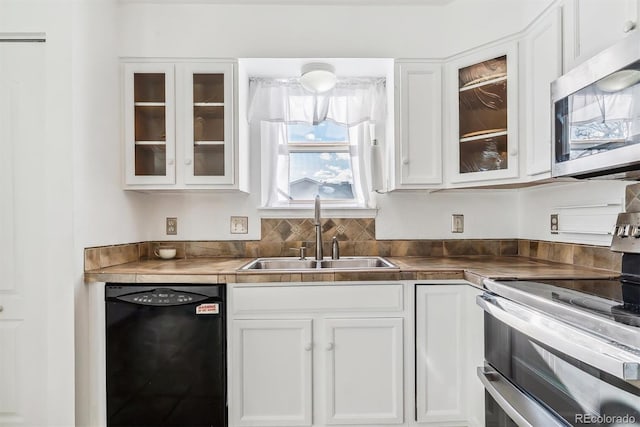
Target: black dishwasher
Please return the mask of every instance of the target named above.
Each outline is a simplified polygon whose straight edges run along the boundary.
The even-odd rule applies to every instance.
[[[128,285],[107,283],[105,291],[106,313],[106,367],[107,423],[109,427],[156,426],[227,427],[225,289],[223,285],[186,285],[166,284]]]

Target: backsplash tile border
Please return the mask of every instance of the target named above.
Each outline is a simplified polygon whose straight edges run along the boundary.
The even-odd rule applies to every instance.
[[[375,240],[375,220],[370,218],[362,219],[328,219],[323,222],[325,255],[330,253],[330,238],[336,235],[340,242],[341,255],[346,256],[364,255],[368,256],[401,257],[405,256],[440,257],[478,255],[501,256],[520,256],[567,264],[605,269],[620,272],[621,268],[621,254],[610,251],[608,247],[524,239],[421,239]],[[294,256],[302,245],[307,246],[310,257],[315,250],[315,234],[310,235],[309,228],[314,226],[308,219],[262,219],[263,240],[199,241],[153,241],[86,248],[84,254],[85,271],[97,270],[115,265],[144,260],[156,259],[154,252],[160,246],[171,246],[177,249],[176,258],[217,257],[243,257],[250,258],[263,257]]]
[[[621,254],[610,251],[607,247],[522,239],[466,239],[464,240],[379,240],[363,242],[341,242],[341,252],[343,256],[365,255],[370,256],[397,257],[411,256],[422,257],[447,257],[477,255],[500,256],[518,256],[586,267],[591,267],[621,272]],[[298,248],[306,242],[283,242],[279,243],[256,241],[151,241],[109,246],[86,248],[84,253],[85,271],[97,270],[115,265],[142,260],[156,259],[153,253],[158,246],[172,246],[177,248],[177,258],[216,257],[244,257],[248,258],[286,256],[294,256],[292,249]],[[309,244],[308,255],[313,254],[315,244]],[[325,254],[330,252],[329,244],[325,242]]]
[[[575,265],[585,267],[590,267],[621,272],[622,253],[612,252],[608,247],[589,245],[534,240],[520,239],[518,243],[518,254],[521,256],[537,259]]]

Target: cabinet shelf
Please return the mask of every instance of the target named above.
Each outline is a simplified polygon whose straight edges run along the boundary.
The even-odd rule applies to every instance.
[[[147,107],[165,107],[167,103],[163,102],[136,102],[135,101],[134,106]]]
[[[220,102],[194,102],[194,107],[224,107],[224,103]]]
[[[194,140],[194,145],[224,145],[225,143],[225,141],[214,141],[200,140],[196,140],[195,142]]]
[[[475,132],[468,134],[470,136],[463,136],[460,140],[461,143],[477,141],[482,140],[489,138],[497,137],[507,135],[507,129],[489,129],[491,130],[481,131]]]
[[[135,141],[135,145],[166,145],[166,141]]]
[[[506,81],[507,77],[506,73],[500,75],[497,77],[491,76],[487,78],[479,79],[469,83],[458,90],[462,92],[469,90],[487,85],[494,84],[502,81]]]

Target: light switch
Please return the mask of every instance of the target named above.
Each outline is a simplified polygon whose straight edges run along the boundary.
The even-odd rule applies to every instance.
[[[232,234],[248,234],[248,217],[231,216],[230,226],[231,230],[230,230]]]
[[[452,214],[451,232],[454,233],[463,233],[464,231],[464,215],[460,214]]]

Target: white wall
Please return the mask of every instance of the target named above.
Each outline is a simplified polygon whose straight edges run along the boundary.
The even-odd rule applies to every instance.
[[[136,56],[270,57],[385,57],[432,58],[445,57],[519,31],[530,21],[536,11],[548,4],[550,0],[524,0],[519,1],[499,0],[456,0],[446,7],[406,6],[305,6],[222,5],[195,3],[168,4],[130,3],[122,6],[121,56]]]
[[[87,247],[148,240],[148,229],[145,225],[144,194],[122,191],[120,115],[122,108],[120,85],[121,78],[117,50],[117,0],[86,0],[73,2],[72,18],[74,35],[71,48],[73,119],[73,170],[73,202],[74,263],[76,376],[75,392],[76,406],[76,426],[95,425],[89,417],[102,392],[91,382],[90,333],[95,314],[89,311],[88,290],[83,280],[84,264],[83,249]]]
[[[450,239],[515,238],[518,232],[517,227],[518,207],[516,193],[510,190],[448,190],[441,192],[396,192],[378,197],[380,209],[376,221],[376,239]],[[464,214],[464,233],[451,233],[451,214]]]
[[[602,233],[612,232],[618,212],[624,211],[624,198],[625,188],[630,182],[602,180],[598,181],[588,181],[568,182],[519,190],[518,201],[520,212],[518,219],[518,237],[525,239],[580,243],[609,246],[611,242],[611,236]],[[559,230],[578,231],[575,233],[568,233],[550,234],[550,218],[551,214],[559,214]],[[595,234],[584,233],[585,231],[599,233]]]

